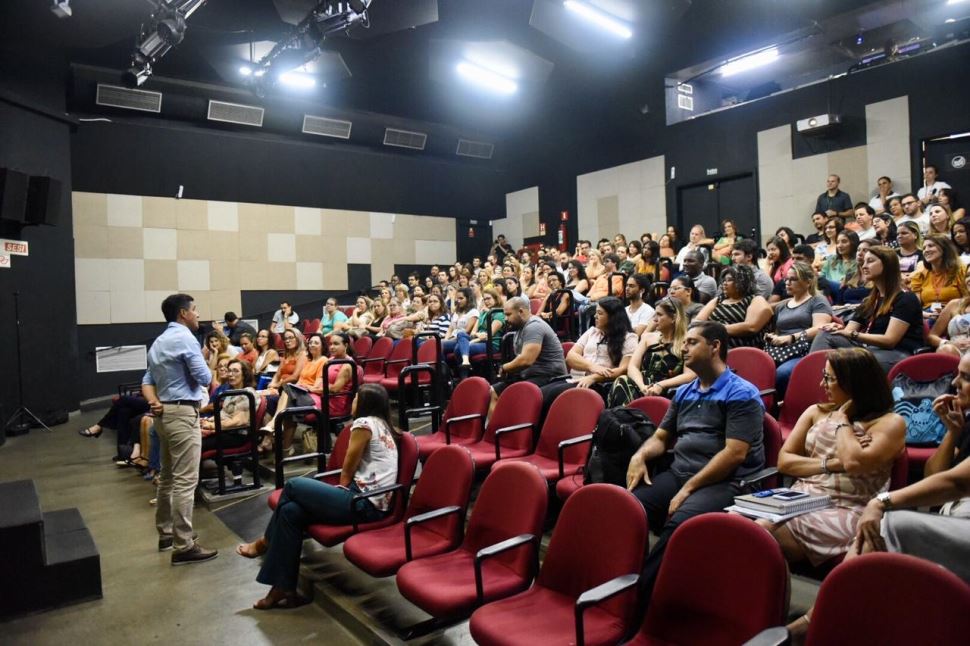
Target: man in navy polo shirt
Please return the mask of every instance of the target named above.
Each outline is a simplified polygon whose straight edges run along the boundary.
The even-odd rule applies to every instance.
[[[741,492],[738,481],[764,468],[763,419],[763,403],[756,387],[735,374],[727,367],[728,333],[723,324],[698,320],[691,325],[685,340],[685,366],[697,374],[697,379],[679,388],[666,415],[653,435],[644,443],[631,460],[627,476],[628,487],[646,508],[650,527],[659,534],[659,539],[646,559],[642,583],[647,596],[651,592],[667,542],[677,527],[687,519],[703,513],[720,511],[733,503],[733,497]],[[651,478],[647,470],[648,461],[663,457],[672,445],[674,458],[669,469]]]

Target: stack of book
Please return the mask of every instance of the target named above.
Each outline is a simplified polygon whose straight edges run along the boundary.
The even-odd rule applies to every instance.
[[[726,511],[732,511],[752,518],[765,519],[775,522],[781,522],[797,516],[830,506],[832,502],[828,495],[804,495],[787,488],[780,488],[734,497],[735,504],[726,508]]]

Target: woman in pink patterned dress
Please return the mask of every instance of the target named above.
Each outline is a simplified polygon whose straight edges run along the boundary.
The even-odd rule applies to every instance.
[[[832,558],[844,555],[855,535],[862,511],[870,499],[888,488],[893,463],[905,448],[905,421],[892,410],[893,401],[885,373],[869,351],[858,347],[831,351],[823,371],[821,380],[830,401],[811,406],[802,414],[778,455],[779,473],[797,478],[792,488],[813,495],[825,494],[832,498],[832,506],[776,524],[766,521],[757,521],[769,530],[779,543],[787,560],[793,563],[807,559],[815,567]]]

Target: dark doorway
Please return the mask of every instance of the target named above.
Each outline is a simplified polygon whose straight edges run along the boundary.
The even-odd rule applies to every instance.
[[[491,236],[492,232],[491,227],[487,222],[478,221],[474,224],[467,220],[456,220],[457,229],[456,246],[457,260],[470,263],[476,255],[484,261],[493,242]]]
[[[925,150],[924,156],[926,163],[935,165],[938,170],[940,179],[951,186],[958,197],[961,206],[967,208],[970,197],[970,133],[965,133],[954,138],[946,137],[935,138],[924,142]],[[918,180],[913,186],[919,188],[922,184],[921,171]]]
[[[754,238],[760,242],[760,225],[757,188],[753,173],[716,179],[706,182],[678,187],[678,226],[685,240],[688,236],[690,227],[696,224],[702,224],[708,236],[717,239],[721,234],[723,219],[729,219],[734,222],[739,234],[746,238]]]

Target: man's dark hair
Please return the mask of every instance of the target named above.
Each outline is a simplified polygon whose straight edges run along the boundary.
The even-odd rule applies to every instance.
[[[853,210],[864,209],[871,216],[875,217],[875,210],[868,203],[859,201],[855,205]]]
[[[632,275],[631,277],[637,284],[641,291],[645,292],[649,290],[651,285],[650,277],[646,274],[641,273],[637,273]]]
[[[597,247],[605,243],[609,243],[611,242],[609,239],[605,238],[600,238],[597,243]]]
[[[280,306],[281,308],[286,305],[291,305],[291,303],[287,300],[281,300],[280,302]]]
[[[420,280],[420,277],[418,273],[419,272],[413,271],[408,274],[408,278],[414,278]]]
[[[742,252],[745,256],[749,256],[753,259],[758,255],[758,245],[756,241],[749,238],[744,239],[736,240],[733,247],[734,249]]]
[[[809,261],[814,260],[815,256],[815,252],[814,248],[810,245],[806,244],[801,244],[795,246],[792,251],[793,255],[797,254],[801,255]]]
[[[901,202],[907,198],[912,198],[918,201],[918,197],[915,194],[911,193],[907,193],[900,196],[898,196]]]
[[[224,321],[227,323],[231,323],[237,320],[238,316],[232,311],[227,311],[224,315]]]
[[[615,265],[619,265],[619,259],[617,255],[613,253],[609,253],[611,254],[606,254],[603,258],[603,262],[610,261]]]
[[[939,175],[939,171],[938,167],[934,164],[925,164],[924,167],[924,171],[930,168],[932,168],[937,175]]]
[[[190,295],[183,293],[179,293],[170,295],[164,299],[161,305],[161,309],[166,322],[170,323],[177,321],[181,310],[189,310],[194,300]]]
[[[715,341],[719,342],[719,355],[722,361],[727,361],[729,337],[727,330],[724,324],[714,321],[695,321],[690,324],[689,329],[697,329],[708,344],[712,344]]]

